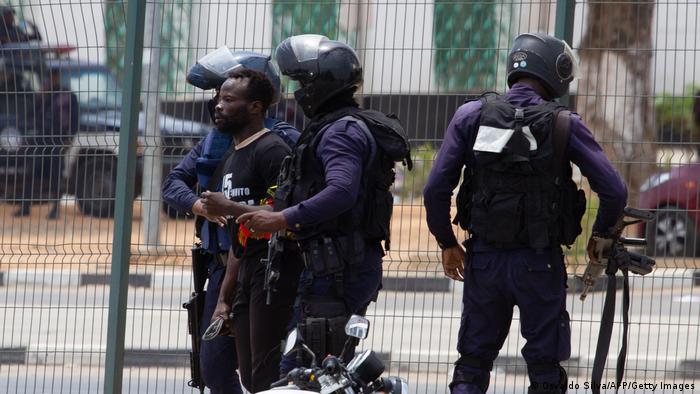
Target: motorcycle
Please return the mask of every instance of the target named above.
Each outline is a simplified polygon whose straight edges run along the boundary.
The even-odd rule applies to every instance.
[[[362,316],[352,315],[345,326],[345,332],[348,336],[343,352],[340,356],[330,355],[325,358],[319,367],[313,351],[306,345],[299,330],[295,329],[288,334],[283,351],[284,356],[289,356],[299,351],[306,353],[311,358],[310,367],[299,367],[292,370],[282,379],[272,384],[270,389],[259,394],[298,394],[309,393],[332,394],[408,394],[408,386],[406,381],[398,377],[380,377],[385,369],[385,365],[371,348],[358,353],[346,366],[343,362],[345,352],[352,348],[358,340],[367,338],[369,330],[369,321]]]

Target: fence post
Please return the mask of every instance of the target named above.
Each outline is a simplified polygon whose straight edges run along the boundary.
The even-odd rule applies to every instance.
[[[105,372],[105,394],[122,393],[122,382],[124,355],[124,338],[125,334],[129,265],[133,209],[134,183],[136,168],[136,146],[138,131],[138,120],[140,109],[140,95],[145,12],[145,0],[128,0],[127,5],[126,21],[127,27],[125,61],[124,93],[122,101],[118,161],[117,166],[117,189],[116,193],[113,250],[110,284]]]
[[[569,45],[573,46],[573,36],[575,9],[575,0],[557,0],[556,7],[555,32],[555,36],[566,41]],[[569,95],[567,94],[559,99],[559,102],[566,106],[569,106]]]

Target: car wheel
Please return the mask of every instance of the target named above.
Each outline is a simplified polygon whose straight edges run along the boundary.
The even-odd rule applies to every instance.
[[[666,257],[691,257],[696,256],[700,248],[700,242],[697,238],[696,226],[692,219],[684,211],[670,208],[656,211],[656,218],[647,224],[646,236],[647,240],[647,253],[649,256]]]
[[[76,172],[78,176],[76,192],[77,203],[82,213],[86,215],[102,218],[114,217],[114,213],[116,189],[116,164],[113,159],[106,157],[104,158],[90,158],[79,164],[79,168]]]

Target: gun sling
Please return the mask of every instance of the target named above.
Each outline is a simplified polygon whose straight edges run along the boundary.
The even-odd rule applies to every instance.
[[[617,265],[617,258],[611,261],[615,261],[615,272],[607,273],[607,280],[608,280],[603,312],[599,332],[597,345],[594,360],[592,376],[592,394],[600,394],[601,382],[603,373],[609,349],[614,321],[614,317],[616,300],[616,278],[615,274],[619,267]],[[615,391],[617,394],[624,375],[624,369],[626,358],[629,317],[629,306],[630,302],[628,270],[622,267],[624,287],[623,288],[623,333],[622,342],[617,362],[616,371],[616,386]]]

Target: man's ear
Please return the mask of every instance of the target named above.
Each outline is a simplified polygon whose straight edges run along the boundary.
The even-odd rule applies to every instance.
[[[263,105],[262,101],[256,100],[254,101],[253,101],[249,104],[248,109],[249,113],[254,114],[259,114],[263,113]]]

